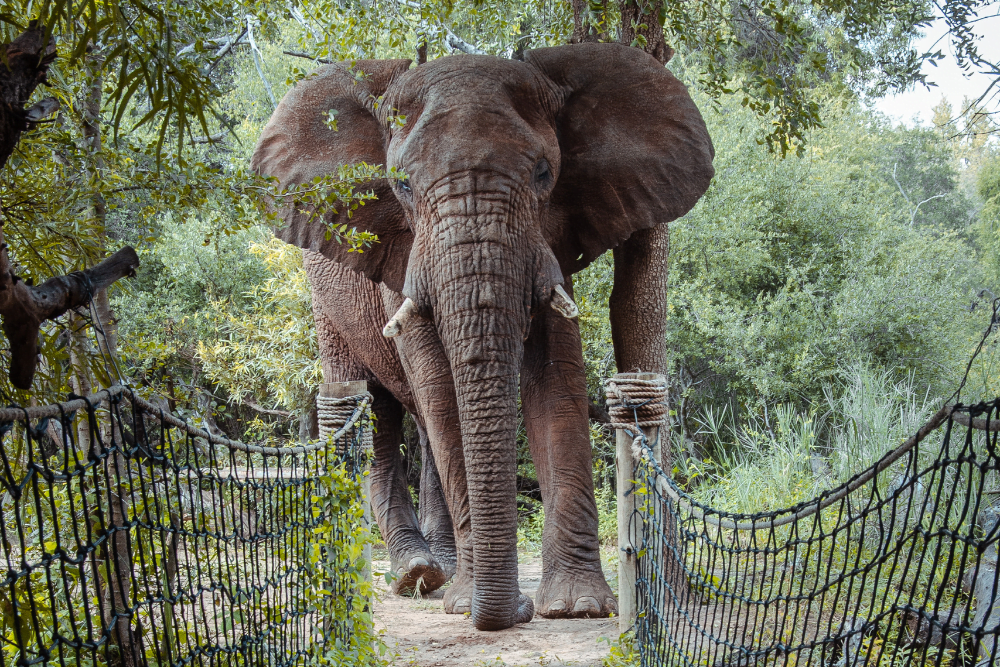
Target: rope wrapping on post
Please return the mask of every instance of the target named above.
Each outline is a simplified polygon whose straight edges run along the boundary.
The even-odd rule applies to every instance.
[[[326,442],[332,433],[337,440],[335,434],[344,428],[348,423],[352,423],[358,405],[356,396],[341,398],[326,397],[321,395],[316,397],[319,437],[320,442]],[[372,434],[371,429],[365,429],[363,448],[366,452],[372,448]],[[372,398],[370,393],[363,394],[365,401],[365,407],[371,404]]]
[[[605,385],[608,413],[611,419],[610,424],[612,428],[626,430],[635,437],[640,428],[665,426],[667,422],[669,409],[666,403],[667,386],[665,381],[629,378],[627,374],[620,374],[606,381]]]
[[[637,509],[639,500],[636,492],[636,452],[640,451],[642,444],[652,440],[654,449],[659,447],[659,429],[667,422],[668,410],[665,402],[667,391],[666,378],[659,374],[641,373],[619,373],[605,383],[610,425],[616,429],[616,478],[619,560],[618,568],[619,582],[618,612],[620,630],[626,633],[643,613],[637,602],[637,591],[646,584],[638,574],[638,556],[644,549]]]

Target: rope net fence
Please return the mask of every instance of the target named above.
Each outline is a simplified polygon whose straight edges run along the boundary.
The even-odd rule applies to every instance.
[[[608,382],[609,412],[616,427],[631,439],[633,485],[625,493],[634,496],[622,559],[634,558],[636,595],[635,634],[641,665],[741,666],[770,664],[831,666],[956,665],[983,667],[997,662],[1000,615],[997,544],[1000,539],[1000,451],[998,443],[1000,400],[973,406],[945,406],[913,436],[875,464],[846,483],[804,503],[780,511],[734,515],[703,504],[677,486],[660,468],[658,435],[666,414],[664,382],[625,380]]]
[[[371,442],[370,394],[339,399],[327,439],[305,445],[268,447],[233,441],[193,427],[120,385],[93,395],[50,406],[0,409],[0,551],[6,571],[0,584],[0,659],[4,665],[116,666],[153,665],[295,665],[358,654],[366,645],[365,624],[371,624],[363,585],[361,481]]]

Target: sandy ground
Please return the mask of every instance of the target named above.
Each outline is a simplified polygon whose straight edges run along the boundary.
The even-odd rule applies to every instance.
[[[618,638],[617,619],[591,619],[549,620],[536,616],[532,622],[499,632],[484,632],[474,629],[468,616],[444,614],[442,605],[443,589],[424,597],[409,598],[392,595],[382,578],[377,578],[380,599],[375,604],[376,628],[385,631],[384,638],[395,658],[392,664],[399,666],[440,667],[560,666],[599,667],[609,650],[609,642]],[[541,579],[541,556],[522,555],[519,570],[520,590],[533,598]],[[376,560],[373,564],[376,572],[388,570],[389,562]]]

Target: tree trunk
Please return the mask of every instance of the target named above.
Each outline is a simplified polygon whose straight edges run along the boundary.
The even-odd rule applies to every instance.
[[[614,250],[615,277],[612,295],[611,324],[615,347],[616,361],[619,372],[645,371],[669,376],[667,367],[666,336],[669,240],[669,226],[664,222],[652,228],[637,232]],[[620,43],[646,51],[664,65],[672,58],[674,51],[667,43],[655,4],[641,3],[637,0],[619,0],[621,15]],[[666,541],[661,555],[667,566],[664,576],[678,598],[684,601],[690,594],[687,579],[679,565],[674,550],[683,558],[675,516],[667,513],[665,520]],[[666,475],[670,475],[673,467],[669,428],[663,428],[664,436],[659,455],[659,465]],[[643,338],[645,344],[634,339],[637,335]]]
[[[35,122],[44,118],[45,112],[58,107],[57,102],[52,109],[53,102],[46,100],[26,110],[25,105],[38,85],[45,82],[48,67],[56,57],[55,44],[53,40],[44,43],[44,30],[33,21],[27,30],[12,42],[4,46],[6,53],[6,66],[0,66],[0,169],[4,166],[19,141],[21,133],[32,128]]]
[[[675,52],[666,42],[662,24],[656,10],[658,5],[654,3],[641,3],[637,0],[619,0],[621,16],[621,43],[642,49],[665,65],[672,57]]]
[[[105,199],[98,185],[101,181],[105,165],[100,124],[100,114],[102,103],[103,78],[102,73],[104,63],[103,56],[96,50],[92,50],[87,56],[87,69],[91,77],[91,83],[82,102],[82,133],[85,143],[85,152],[88,157],[89,182],[94,184],[90,209],[92,217],[98,221],[100,232],[100,244],[102,248],[106,247],[106,229],[107,207]],[[105,358],[105,363],[115,364],[117,356],[117,324],[108,298],[107,287],[96,291],[93,298],[93,313],[96,337],[100,352]]]

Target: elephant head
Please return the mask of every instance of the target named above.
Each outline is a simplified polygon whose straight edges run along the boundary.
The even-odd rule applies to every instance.
[[[640,230],[668,222],[686,213],[704,193],[712,177],[713,148],[704,122],[684,86],[656,60],[639,50],[613,44],[584,44],[532,50],[523,62],[484,56],[453,55],[412,68],[407,60],[360,61],[326,66],[288,92],[265,129],[253,157],[253,168],[291,186],[360,161],[400,168],[408,178],[367,184],[379,197],[352,213],[330,214],[326,221],[376,233],[380,241],[362,253],[350,252],[307,212],[286,206],[280,238],[348,265],[406,296],[405,304],[386,326],[386,335],[402,334],[412,317],[431,318],[437,329],[455,379],[472,514],[476,575],[472,618],[479,629],[501,629],[531,619],[532,603],[518,592],[516,571],[515,439],[518,374],[533,310],[551,307],[572,318],[576,308],[562,287],[563,279]],[[330,109],[337,109],[338,129],[334,131],[324,122]]]

